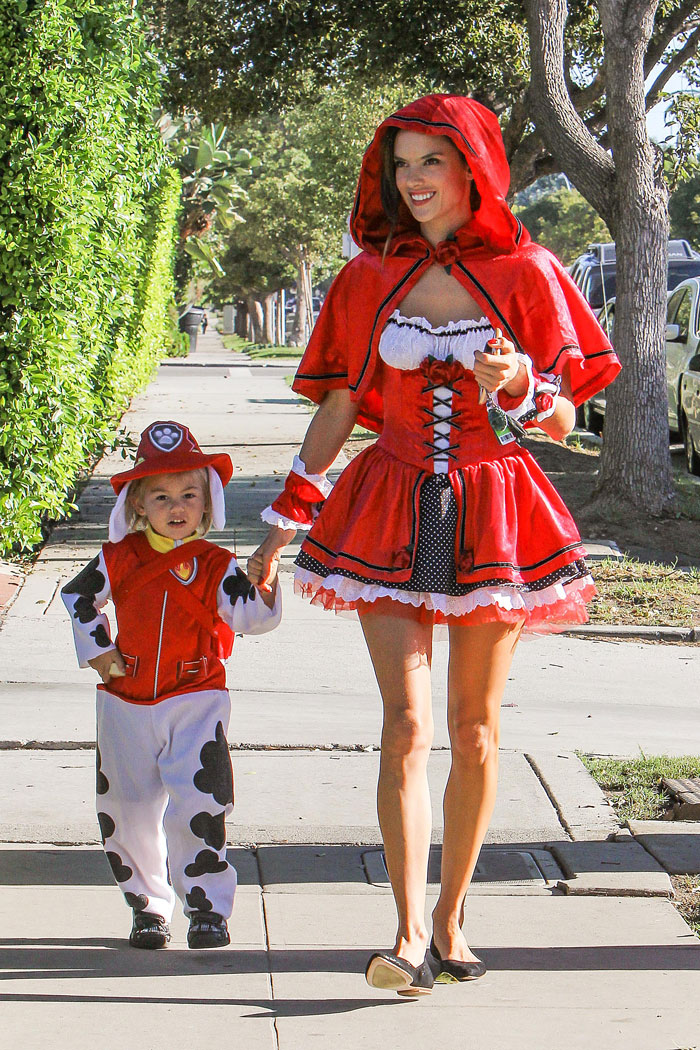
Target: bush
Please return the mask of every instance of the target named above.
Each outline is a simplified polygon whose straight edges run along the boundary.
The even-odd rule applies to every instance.
[[[76,476],[104,446],[133,392],[146,382],[167,341],[167,304],[171,297],[174,220],[179,198],[179,177],[167,168],[167,157],[151,115],[159,100],[159,67],[145,44],[141,20],[128,0],[15,0],[0,12],[0,326],[0,553],[30,546],[41,538],[41,522],[65,512]]]

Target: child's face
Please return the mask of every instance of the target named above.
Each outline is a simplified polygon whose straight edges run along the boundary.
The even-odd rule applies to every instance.
[[[134,499],[134,506],[138,514],[146,517],[152,529],[158,534],[173,539],[182,539],[193,534],[201,522],[205,511],[206,497],[202,480],[195,472],[184,472],[172,474],[164,474],[146,478],[138,497]]]

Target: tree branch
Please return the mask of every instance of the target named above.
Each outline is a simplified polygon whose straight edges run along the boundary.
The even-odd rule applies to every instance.
[[[697,0],[687,0],[671,13],[665,23],[661,24],[653,35],[645,56],[644,67],[645,76],[649,76],[654,68],[661,60],[668,46],[681,30],[689,19],[692,23],[692,16],[698,14]]]
[[[672,57],[651,86],[646,96],[646,110],[651,109],[658,99],[663,89],[672,76],[696,53],[700,44],[700,25],[691,33],[683,47],[674,53]]]
[[[528,97],[538,130],[547,146],[569,178],[611,227],[611,186],[615,172],[613,161],[592,136],[574,107],[564,81],[564,31],[567,14],[566,0],[525,0],[528,17],[531,57],[531,83]]]
[[[601,66],[593,80],[584,88],[575,87],[570,93],[571,100],[575,108],[579,113],[600,99],[605,94],[606,86],[604,68]]]
[[[510,163],[512,157],[518,149],[523,137],[525,129],[530,118],[526,102],[528,90],[524,90],[522,94],[512,106],[509,120],[502,132],[507,156]]]

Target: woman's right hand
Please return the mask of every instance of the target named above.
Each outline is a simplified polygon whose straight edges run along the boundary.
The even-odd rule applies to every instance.
[[[281,551],[289,544],[296,534],[296,530],[288,530],[273,526],[264,540],[247,561],[247,574],[251,582],[262,589],[269,588],[269,582],[276,575],[276,564],[279,559]]]

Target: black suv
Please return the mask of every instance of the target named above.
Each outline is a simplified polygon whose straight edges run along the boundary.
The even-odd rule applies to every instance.
[[[607,302],[616,296],[616,251],[614,243],[597,243],[589,245],[586,253],[578,257],[571,269],[571,276],[595,311],[602,310]],[[686,240],[668,240],[668,276],[667,287],[669,291],[686,278],[700,275],[700,253],[695,252]]]

